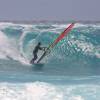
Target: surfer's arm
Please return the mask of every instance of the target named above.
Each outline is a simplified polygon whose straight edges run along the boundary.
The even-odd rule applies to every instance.
[[[39,47],[39,50],[43,50],[43,48],[41,47]]]

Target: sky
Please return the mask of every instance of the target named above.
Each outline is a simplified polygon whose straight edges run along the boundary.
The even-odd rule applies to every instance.
[[[100,0],[0,0],[0,20],[30,20],[28,21],[35,20],[56,20],[60,21],[65,20],[65,21],[72,20],[85,20],[100,21]]]

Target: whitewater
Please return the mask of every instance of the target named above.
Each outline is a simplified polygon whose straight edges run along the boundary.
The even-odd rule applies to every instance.
[[[58,22],[50,23],[51,22],[44,23],[22,24],[10,22],[0,22],[0,100],[100,100],[100,23],[76,23],[72,31],[51,50],[50,54],[45,57],[41,62],[44,65],[32,65],[28,62],[33,58],[32,52],[34,48],[38,42],[41,42],[43,46],[47,46],[55,40],[60,33],[64,31],[64,29],[71,23],[56,23]],[[38,56],[40,57],[43,52],[39,50]]]

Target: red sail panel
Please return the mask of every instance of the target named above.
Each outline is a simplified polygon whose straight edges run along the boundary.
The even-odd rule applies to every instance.
[[[63,37],[64,39],[64,36],[68,34],[72,29],[75,23],[71,23],[73,24],[69,25],[69,27],[64,30],[65,31],[61,33],[54,42],[52,46],[52,47],[56,45]]]

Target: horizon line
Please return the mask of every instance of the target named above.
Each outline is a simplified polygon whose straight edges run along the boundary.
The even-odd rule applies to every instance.
[[[0,20],[0,22],[7,22],[20,23],[24,23],[28,24],[35,23],[51,23],[49,22],[54,23],[73,23],[71,22],[80,23],[100,23],[100,20]]]

